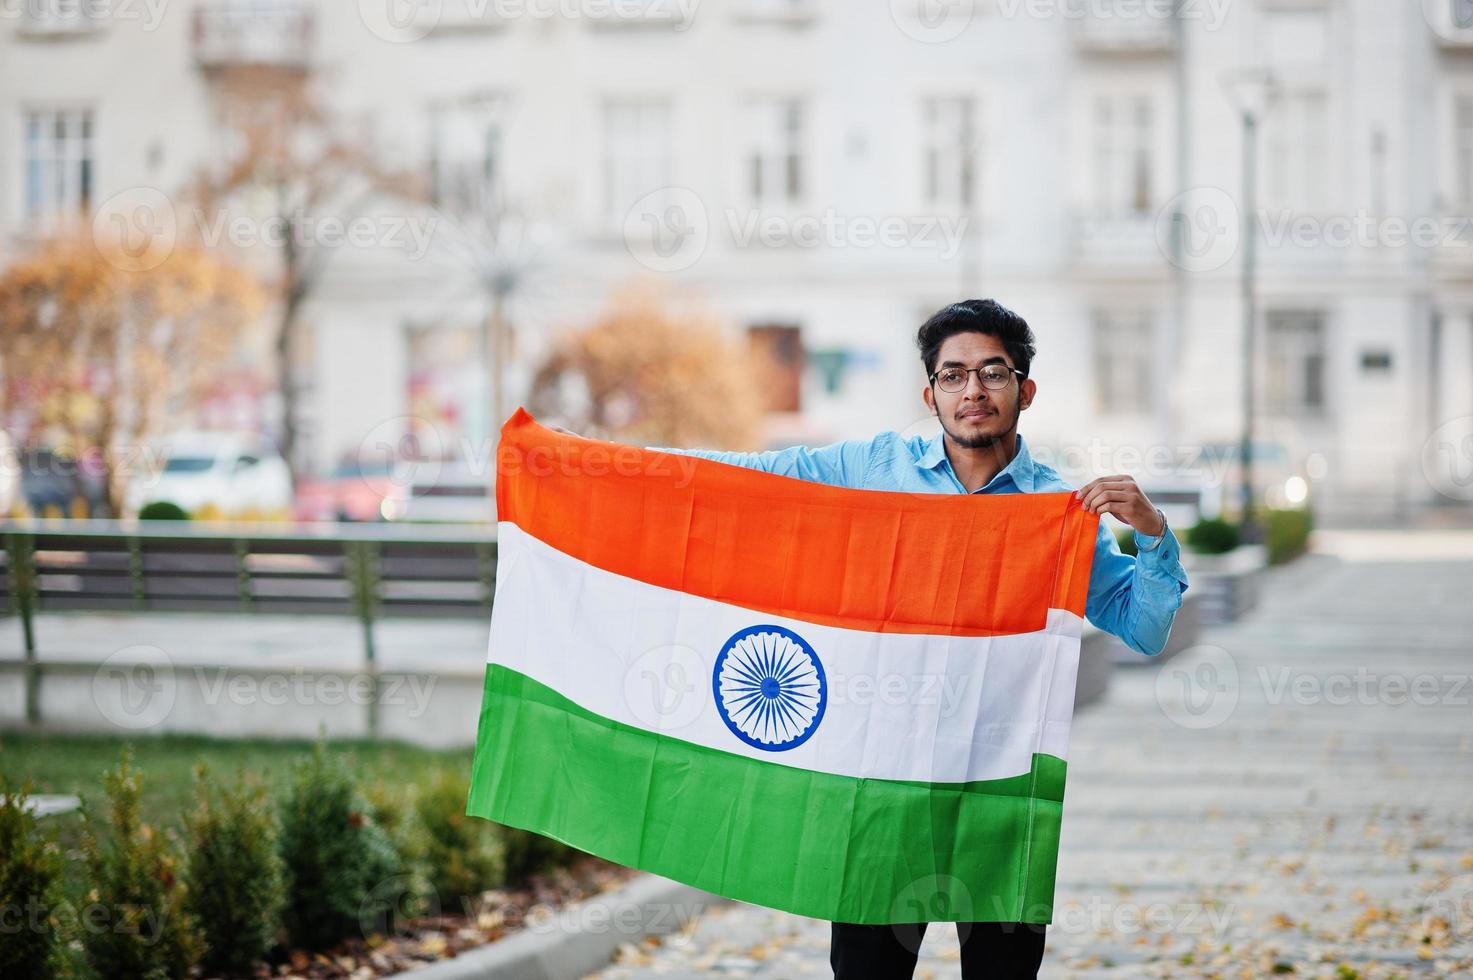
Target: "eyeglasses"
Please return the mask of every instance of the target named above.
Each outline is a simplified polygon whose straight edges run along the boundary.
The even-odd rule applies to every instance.
[[[963,391],[966,387],[971,373],[976,372],[982,385],[989,390],[1000,390],[1006,387],[1015,373],[1021,380],[1027,377],[1023,371],[1003,365],[992,364],[977,368],[948,367],[931,374],[929,380],[942,390],[951,393]]]

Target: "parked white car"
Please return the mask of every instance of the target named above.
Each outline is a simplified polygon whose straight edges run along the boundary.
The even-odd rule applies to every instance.
[[[21,466],[19,457],[8,434],[4,430],[0,430],[0,518],[8,517],[21,501]]]
[[[391,516],[394,520],[412,522],[493,523],[496,519],[493,485],[494,478],[488,466],[472,466],[463,461],[420,462],[415,465],[402,511]]]
[[[253,433],[215,432],[187,432],[164,437],[149,456],[151,462],[163,457],[162,468],[138,474],[129,482],[125,502],[125,510],[132,516],[151,501],[174,502],[192,516],[210,512],[225,517],[289,517],[293,502],[291,479],[286,462],[268,442]]]

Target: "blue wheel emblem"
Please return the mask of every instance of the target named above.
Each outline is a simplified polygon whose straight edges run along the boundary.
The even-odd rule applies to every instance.
[[[775,625],[760,625],[744,629],[729,638],[716,659],[713,674],[713,690],[717,707],[728,728],[741,740],[754,747],[768,751],[783,751],[800,745],[811,736],[822,718],[828,697],[823,667],[810,645],[791,630]]]

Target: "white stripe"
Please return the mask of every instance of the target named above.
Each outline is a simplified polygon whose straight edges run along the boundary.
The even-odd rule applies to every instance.
[[[1083,623],[1075,613],[1051,608],[1043,631],[991,637],[878,633],[822,625],[756,611],[644,583],[579,561],[506,521],[500,522],[498,570],[488,660],[526,674],[594,713],[630,725],[762,761],[853,777],[948,782],[999,778],[1028,772],[1035,751],[1066,758]],[[807,740],[782,752],[758,748],[737,737],[717,709],[711,676],[718,654],[734,634],[760,623],[785,627],[806,640],[822,664],[828,687],[825,712]]]

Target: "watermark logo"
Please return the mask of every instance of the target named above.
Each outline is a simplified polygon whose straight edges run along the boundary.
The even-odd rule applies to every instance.
[[[901,888],[892,901],[889,916],[896,939],[911,952],[918,952],[924,933],[916,924],[947,921],[966,922],[977,921],[973,896],[963,881],[951,875],[933,874],[914,879]],[[978,855],[977,860],[984,860],[984,856]]]
[[[971,24],[976,14],[976,0],[890,0],[891,21],[908,37],[922,43],[935,44],[948,42],[960,36]]]
[[[670,644],[656,647],[644,652],[629,665],[624,675],[624,698],[632,714],[642,727],[657,732],[679,731],[693,724],[702,714],[708,704],[705,680],[711,665],[689,646]]]
[[[1473,416],[1460,416],[1447,421],[1435,429],[1424,442],[1421,455],[1423,473],[1429,484],[1438,494],[1450,500],[1463,501],[1473,500]]]
[[[74,33],[97,29],[109,22],[136,22],[144,33],[157,31],[170,0],[0,0],[0,20],[22,20],[30,33]]]
[[[320,248],[393,249],[404,253],[414,262],[428,254],[440,221],[439,216],[385,213],[347,217],[338,214],[301,212],[257,215],[225,208],[181,210],[165,193],[147,185],[124,189],[101,204],[92,217],[91,235],[96,248],[108,261],[126,272],[147,272],[170,259],[186,227],[202,245],[213,250],[226,244],[242,250],[264,246],[278,249],[292,244],[299,249]]]
[[[137,731],[152,728],[160,724],[173,709],[177,694],[177,681],[173,661],[163,649],[149,645],[133,645],[119,650],[108,656],[93,674],[92,697],[97,709],[108,721],[119,728]]]
[[[639,263],[656,272],[668,273],[682,271],[691,267],[703,256],[709,241],[710,231],[709,219],[704,203],[694,191],[683,187],[665,187],[647,194],[634,203],[623,220],[623,240],[628,251]]]
[[[1208,645],[1198,645],[1183,651],[1159,669],[1155,682],[1155,696],[1158,706],[1171,721],[1184,728],[1198,730],[1217,727],[1229,719],[1237,706],[1240,694],[1240,681],[1236,660],[1224,648]]]
[[[1473,41],[1473,0],[1421,0],[1422,11],[1426,21],[1437,34],[1446,40],[1463,43]]]
[[[371,33],[383,40],[393,43],[410,43],[425,38],[439,25],[443,10],[443,0],[359,0],[359,12],[361,20]]]
[[[1155,223],[1155,234],[1158,250],[1173,264],[1191,273],[1213,272],[1225,266],[1237,253],[1241,237],[1241,213],[1234,199],[1222,189],[1213,187],[1196,187],[1174,196],[1158,213]]]
[[[127,272],[147,272],[163,264],[174,252],[178,239],[178,218],[170,197],[155,188],[140,186],[124,190],[104,201],[94,214],[92,226],[93,241],[99,251],[109,262]]]

